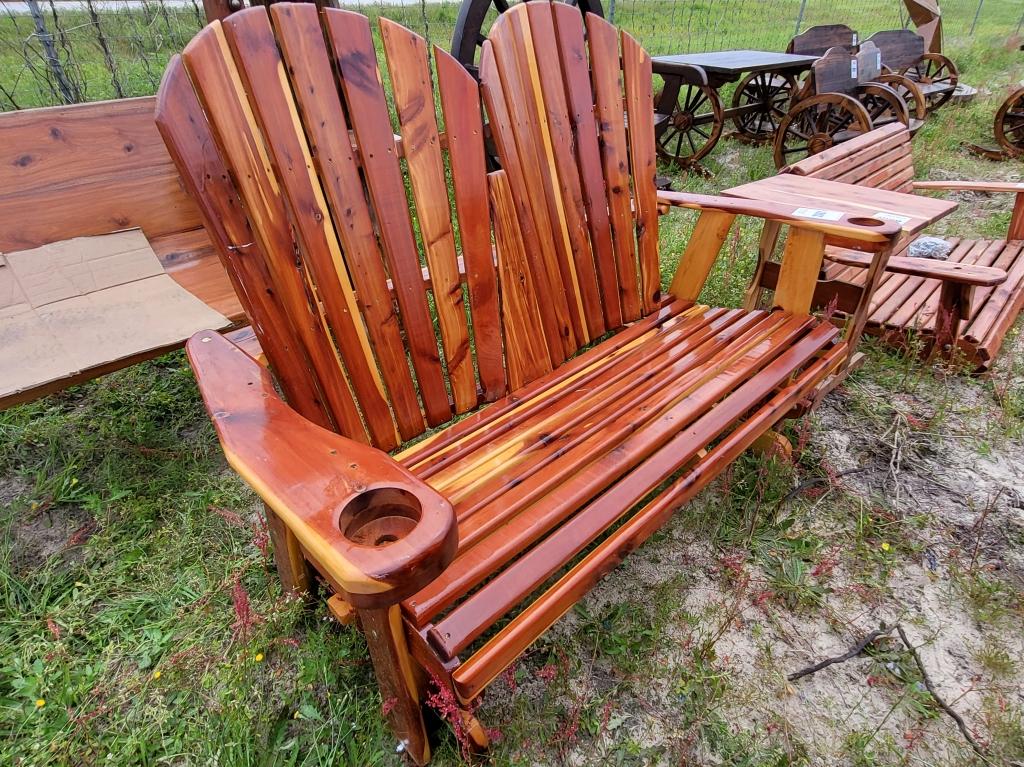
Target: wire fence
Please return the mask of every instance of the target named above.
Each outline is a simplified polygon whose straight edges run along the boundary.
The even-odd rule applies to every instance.
[[[153,94],[167,62],[206,23],[201,0],[0,0],[0,111]],[[636,36],[652,54],[662,54],[737,48],[782,50],[797,31],[821,23],[846,23],[865,37],[876,31],[909,25],[903,0],[603,0],[604,15]],[[1024,23],[1024,0],[944,0],[942,7],[944,32],[947,48],[984,39],[996,44],[1021,33]],[[339,4],[373,17],[386,16],[424,35],[430,43],[449,49],[461,3],[448,0],[334,0]],[[495,15],[493,7],[484,25],[484,33]]]

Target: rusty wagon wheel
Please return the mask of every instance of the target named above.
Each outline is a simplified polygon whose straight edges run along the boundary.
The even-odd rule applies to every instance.
[[[995,119],[994,131],[997,142],[1009,153],[1013,155],[1019,155],[1024,152],[1024,88],[1020,88],[1009,96],[998,109]]]
[[[680,83],[674,107],[656,130],[657,153],[661,158],[679,165],[690,165],[700,160],[712,150],[720,137],[724,123],[723,108],[718,92],[706,85]],[[655,104],[660,104],[664,91],[659,91],[654,98]],[[673,87],[666,82],[666,88]]]
[[[772,139],[789,107],[796,89],[796,79],[790,74],[767,72],[749,73],[737,86],[732,96],[732,108],[745,110],[732,118],[739,133],[750,140],[761,141]]]
[[[911,120],[924,121],[927,115],[927,102],[918,84],[908,77],[890,72],[880,75],[875,81],[893,89],[906,104]]]
[[[877,83],[868,83],[857,87],[855,94],[856,98],[868,113],[873,127],[878,127],[893,123],[898,122],[910,127],[910,117],[907,105],[901,97],[890,87]]]
[[[451,54],[476,78],[479,52],[486,38],[486,34],[495,16],[505,12],[513,5],[517,4],[515,0],[463,0],[457,18],[452,40]],[[600,0],[560,0],[578,8],[582,14],[591,13],[603,17],[603,10]]]
[[[775,165],[780,168],[871,130],[872,126],[871,119],[866,109],[855,98],[837,93],[828,93],[812,96],[802,100],[792,108],[780,124],[774,146]]]
[[[952,97],[959,79],[959,73],[953,62],[942,54],[926,53],[918,64],[901,71],[900,74],[908,75],[923,87],[928,110],[933,111],[948,102]],[[928,86],[945,86],[937,90],[930,90]]]

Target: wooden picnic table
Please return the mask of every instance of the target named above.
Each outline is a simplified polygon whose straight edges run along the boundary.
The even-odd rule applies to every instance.
[[[771,138],[788,108],[796,89],[796,76],[810,68],[819,57],[757,50],[731,50],[725,51],[660,56],[652,59],[653,72],[663,78],[665,85],[655,99],[656,133],[659,154],[663,159],[685,165],[693,165],[712,150],[720,137],[726,118],[732,119],[739,134],[749,140],[760,141]],[[726,84],[739,81],[743,80],[735,88],[729,109],[723,106],[719,89]]]

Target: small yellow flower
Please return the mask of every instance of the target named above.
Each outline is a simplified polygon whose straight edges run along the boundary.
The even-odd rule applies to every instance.
[[[43,707],[47,704],[46,703],[45,699],[41,698],[40,698],[35,701],[35,705],[37,709]]]
[[[35,510],[39,508],[39,503],[35,501],[32,501],[30,505],[30,509],[34,511]]]
[[[153,679],[158,679],[162,676],[162,672],[159,670],[157,670],[153,672]]]
[[[78,478],[74,477],[71,480],[71,485],[76,485],[78,482]]]
[[[255,657],[254,658],[257,663],[262,662],[264,659],[264,654],[262,653],[256,653]]]
[[[296,710],[293,715],[293,719],[297,719],[296,720],[301,718],[301,714],[299,710]]]
[[[883,542],[881,545],[881,549],[886,552],[890,551],[891,545],[887,542]]]

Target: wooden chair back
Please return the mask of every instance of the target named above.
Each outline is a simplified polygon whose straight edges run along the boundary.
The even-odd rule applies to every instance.
[[[909,193],[913,191],[914,166],[911,150],[911,133],[901,122],[874,130],[786,167],[783,172],[820,178],[875,188]]]
[[[923,37],[908,29],[879,31],[868,39],[875,44],[881,53],[883,65],[896,72],[914,66],[920,62],[926,51],[925,41]]]
[[[485,48],[481,74],[490,122],[504,170],[487,176],[479,88],[456,60],[435,46],[433,76],[424,39],[385,18],[380,23],[390,101],[367,18],[354,12],[285,3],[243,10],[205,28],[168,67],[158,98],[157,123],[223,257],[238,278],[257,335],[289,401],[305,418],[386,450],[545,374],[595,338],[654,309],[658,301],[657,226],[650,59],[625,35],[621,68],[615,29],[595,16],[587,20],[592,82],[581,15],[546,3],[525,4],[500,17]],[[623,110],[628,110],[634,142],[628,144]]]
[[[830,24],[813,26],[792,38],[787,48],[787,53],[811,56],[822,56],[831,48],[840,47],[852,52],[856,49],[859,43],[858,33],[845,24]]]
[[[814,88],[815,94],[837,93],[850,95],[860,84],[858,74],[858,60],[857,55],[842,47],[835,47],[830,49],[812,65]]]
[[[863,84],[876,81],[882,73],[882,60],[881,53],[875,44],[869,40],[863,43],[855,55],[857,60],[857,74],[859,83]]]

